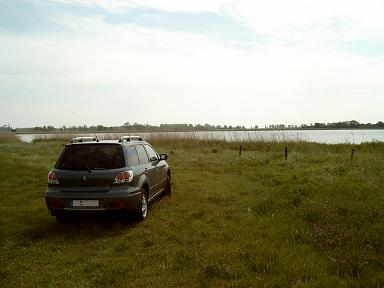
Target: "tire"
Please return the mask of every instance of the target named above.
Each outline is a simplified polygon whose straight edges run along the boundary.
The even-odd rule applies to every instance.
[[[134,218],[138,221],[142,221],[147,217],[148,213],[148,201],[146,192],[143,188],[141,191],[141,199],[140,201],[138,210],[135,213]]]
[[[171,185],[170,177],[167,174],[166,185],[164,194],[167,196],[170,196],[172,192]]]

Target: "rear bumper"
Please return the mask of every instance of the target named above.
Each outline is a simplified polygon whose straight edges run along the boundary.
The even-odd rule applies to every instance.
[[[140,208],[141,195],[141,191],[132,192],[127,194],[119,193],[112,194],[106,193],[73,193],[61,192],[49,193],[47,190],[45,197],[46,204],[52,215],[56,215],[64,213],[83,213],[106,212],[114,212],[118,213],[127,212],[133,212]],[[98,200],[98,206],[89,207],[85,206],[82,207],[74,206],[74,200]]]

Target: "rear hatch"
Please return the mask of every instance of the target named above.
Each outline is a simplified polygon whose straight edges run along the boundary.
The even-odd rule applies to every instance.
[[[121,145],[117,144],[93,143],[95,144],[75,144],[66,146],[62,154],[55,167],[55,172],[59,178],[59,185],[62,192],[108,192],[111,188],[118,172],[125,166],[124,153]]]

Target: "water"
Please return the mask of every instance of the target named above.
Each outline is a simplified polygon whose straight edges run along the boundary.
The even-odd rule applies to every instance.
[[[136,135],[140,135],[146,139],[150,139],[154,135],[167,135],[183,137],[187,137],[193,135],[193,137],[201,139],[219,139],[229,141],[256,140],[273,141],[305,141],[321,143],[334,144],[344,143],[357,144],[376,141],[384,142],[384,129],[377,129],[373,130],[290,130],[268,131],[212,131],[190,132],[176,132],[134,133]],[[25,142],[31,142],[35,139],[41,138],[48,139],[52,137],[56,137],[62,134],[18,134],[18,137]],[[96,133],[96,134],[101,140],[105,137],[112,137],[116,138],[123,135],[128,135],[132,133]],[[95,133],[82,133],[77,136],[94,136]]]

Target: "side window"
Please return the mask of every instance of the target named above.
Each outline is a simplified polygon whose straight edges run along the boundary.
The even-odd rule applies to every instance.
[[[145,148],[149,157],[150,160],[152,157],[156,157],[154,158],[158,159],[158,155],[157,154],[151,146],[147,145],[145,145]]]
[[[128,162],[128,166],[132,167],[133,166],[138,166],[139,164],[139,160],[138,155],[134,146],[129,146],[131,147],[127,147]]]
[[[143,146],[144,145],[138,145],[134,147],[136,147],[136,148],[140,163],[141,164],[145,164],[149,163],[149,159],[147,154]]]

